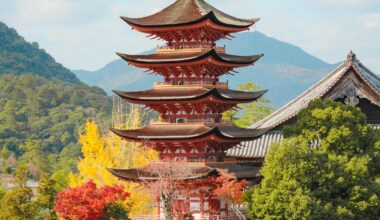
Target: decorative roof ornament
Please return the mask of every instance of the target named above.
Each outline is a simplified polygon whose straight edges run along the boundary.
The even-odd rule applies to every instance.
[[[349,53],[347,56],[347,61],[348,63],[357,62],[358,61],[356,57],[356,55],[351,49]]]

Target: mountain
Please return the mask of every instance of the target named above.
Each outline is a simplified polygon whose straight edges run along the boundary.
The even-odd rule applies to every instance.
[[[17,75],[30,74],[36,75],[49,80],[59,81],[70,84],[79,84],[81,83],[77,77],[71,71],[55,61],[54,58],[47,53],[42,49],[40,49],[38,43],[35,42],[31,43],[28,42],[13,29],[8,27],[5,23],[0,22],[0,75],[8,73],[17,74]]]
[[[225,44],[229,54],[250,55],[264,52],[265,56],[254,66],[237,69],[239,73],[233,76],[226,76],[221,79],[225,81],[228,80],[231,88],[237,88],[238,85],[248,81],[252,81],[258,84],[264,89],[270,89],[265,98],[271,99],[273,107],[279,107],[300,93],[328,73],[334,66],[323,61],[309,54],[298,47],[269,37],[259,32],[244,32],[236,35],[236,39],[230,40],[222,40],[217,44]],[[144,74],[142,69],[136,68],[119,59],[108,64],[104,67],[94,72],[83,70],[74,71],[81,80],[91,85],[95,85],[104,89],[108,94],[112,94],[113,89],[129,91],[133,91],[147,89],[151,88],[154,81],[162,81],[162,77]]]
[[[79,133],[83,131],[84,125],[88,119],[96,120],[98,124],[109,122],[112,112],[112,100],[101,88],[87,85],[81,82],[74,73],[55,61],[49,54],[38,48],[38,44],[26,42],[14,29],[9,28],[4,24],[0,22],[0,151],[5,155],[15,154],[18,160],[37,167],[39,171],[49,172],[64,169],[73,171],[76,167],[76,160],[80,156]],[[0,157],[0,171],[6,164],[7,158]]]

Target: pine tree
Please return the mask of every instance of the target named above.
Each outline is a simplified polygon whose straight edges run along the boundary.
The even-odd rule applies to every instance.
[[[44,173],[46,174],[42,174],[37,191],[38,193],[36,200],[36,202],[39,207],[40,212],[40,216],[47,220],[54,220],[58,219],[57,215],[55,214],[54,205],[54,200],[58,192],[56,186],[56,181],[51,177],[48,174]]]
[[[0,213],[0,217],[4,219],[11,220],[17,220],[34,219],[36,215],[36,204],[32,201],[33,193],[31,189],[27,187],[27,169],[25,165],[20,165],[15,173],[14,180],[14,186],[9,192],[5,194],[1,201]]]

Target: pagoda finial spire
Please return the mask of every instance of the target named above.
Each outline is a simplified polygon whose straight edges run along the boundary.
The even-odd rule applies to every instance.
[[[351,49],[349,53],[347,56],[347,62],[352,62],[350,63],[357,61],[356,55]]]

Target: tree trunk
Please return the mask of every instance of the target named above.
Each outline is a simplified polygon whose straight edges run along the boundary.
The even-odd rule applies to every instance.
[[[163,206],[165,218],[167,220],[173,220],[172,214],[172,210],[171,203],[170,199],[168,195],[162,194],[161,197],[162,203],[163,201]]]

